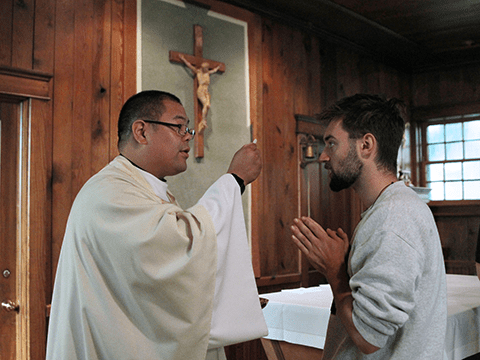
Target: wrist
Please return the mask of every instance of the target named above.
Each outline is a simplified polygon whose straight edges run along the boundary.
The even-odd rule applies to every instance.
[[[235,179],[240,187],[241,193],[242,194],[244,193],[245,189],[245,183],[243,179],[238,176],[238,175],[234,173],[230,173]]]

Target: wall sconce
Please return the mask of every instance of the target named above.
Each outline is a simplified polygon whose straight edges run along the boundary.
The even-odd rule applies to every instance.
[[[310,163],[318,161],[320,155],[323,150],[321,146],[321,142],[312,135],[308,135],[301,138],[300,143],[301,155],[301,159],[300,166],[303,168]]]

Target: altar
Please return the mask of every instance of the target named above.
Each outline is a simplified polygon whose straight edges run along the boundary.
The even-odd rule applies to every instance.
[[[263,311],[269,330],[269,335],[262,340],[265,351],[269,360],[277,360],[282,359],[289,360],[317,358],[321,359],[333,297],[329,284],[316,287],[293,289],[274,293],[262,294],[260,296],[269,300]],[[447,330],[444,355],[444,360],[460,360],[480,352],[480,281],[476,276],[460,275],[449,275],[447,277],[447,297],[448,309]]]

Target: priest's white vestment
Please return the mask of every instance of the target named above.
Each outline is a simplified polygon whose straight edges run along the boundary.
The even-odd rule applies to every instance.
[[[137,168],[122,156],[119,156],[87,182],[76,197],[69,217],[56,275],[47,342],[47,360],[87,359],[104,360],[138,359],[185,360],[225,359],[223,346],[262,337],[268,332],[260,306],[248,246],[239,186],[232,175],[226,174],[213,184],[195,206],[187,210],[181,209],[168,191],[166,183]]]

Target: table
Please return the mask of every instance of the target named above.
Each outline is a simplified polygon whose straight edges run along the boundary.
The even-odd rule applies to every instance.
[[[480,282],[477,276],[459,275],[447,275],[447,292],[448,310],[447,329],[444,359],[453,360],[459,360],[480,352]]]
[[[314,352],[321,356],[326,334],[331,305],[333,298],[329,285],[321,285],[317,287],[295,289],[259,295],[269,300],[268,304],[263,310],[269,331],[269,335],[262,340],[266,352],[270,359],[294,359],[281,353],[287,351],[298,356],[296,358],[306,358],[301,353],[305,351]],[[459,360],[480,352],[480,281],[476,276],[460,275],[449,275],[447,277],[447,294],[448,310],[447,329],[444,360]]]

